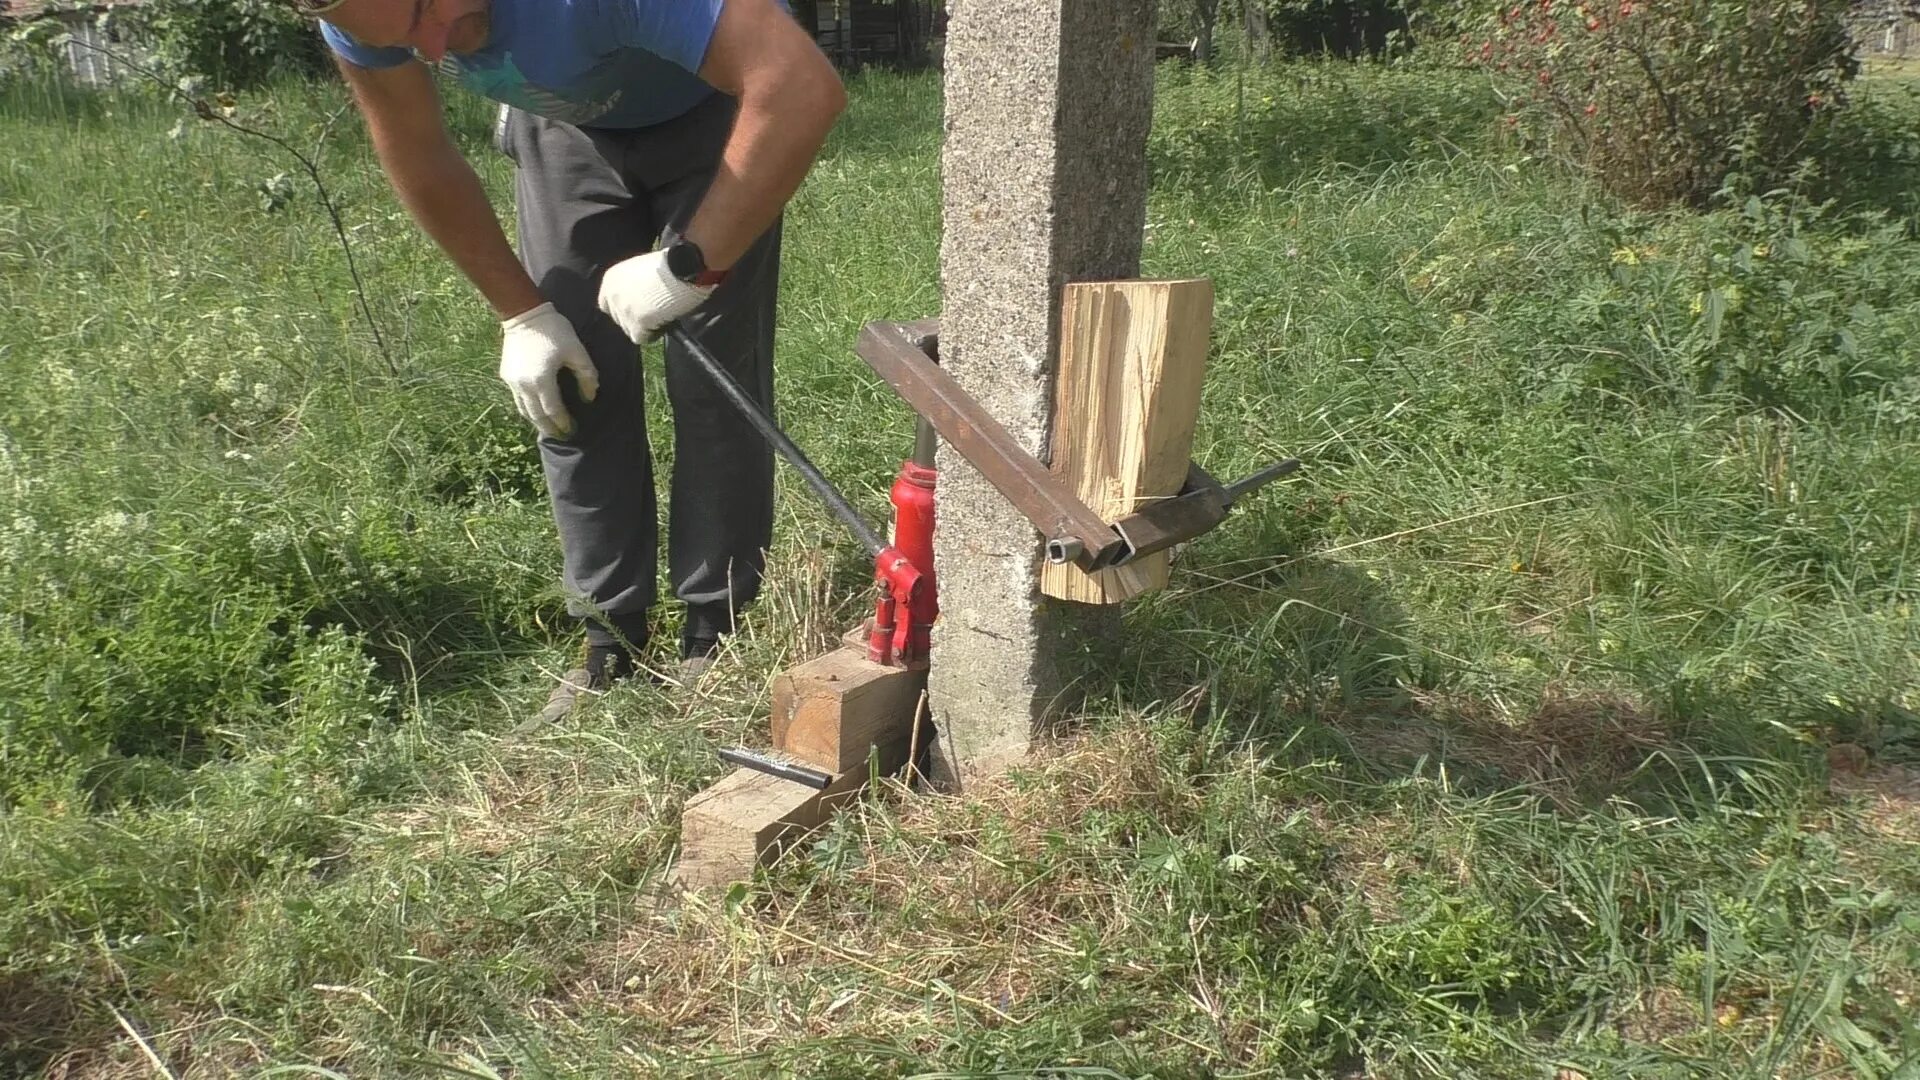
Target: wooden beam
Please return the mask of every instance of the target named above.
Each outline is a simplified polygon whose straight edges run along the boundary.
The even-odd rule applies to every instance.
[[[722,888],[751,877],[755,867],[771,860],[791,842],[821,826],[842,803],[858,796],[869,778],[865,770],[841,774],[824,791],[742,767],[688,801],[683,811],[681,852],[671,875],[675,883],[685,889]]]
[[[886,667],[870,662],[862,649],[845,647],[792,668],[776,677],[772,690],[771,728],[774,747],[793,757],[833,774],[864,769],[871,749],[878,747],[884,759],[911,742],[912,729],[926,683],[926,672]]]
[[[1072,484],[1087,506],[1112,521],[1152,500],[1178,494],[1188,473],[1212,324],[1213,290],[1209,279],[1172,281],[1123,281],[1067,284],[1063,293],[1060,355],[1052,443],[1052,470]],[[1170,557],[1163,551],[1124,566],[1089,575],[1072,565],[1045,566],[1040,590],[1050,597],[1090,604],[1114,604],[1167,585]]]

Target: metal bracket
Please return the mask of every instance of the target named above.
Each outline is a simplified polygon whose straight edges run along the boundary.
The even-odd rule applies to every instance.
[[[1063,482],[1022,447],[1010,432],[959,386],[935,360],[928,344],[937,349],[937,324],[930,320],[912,324],[874,322],[862,328],[855,351],[993,485],[1047,537],[1050,545],[1072,541],[1081,545],[1077,557],[1069,559],[1090,570],[1110,566],[1121,550],[1124,541]]]
[[[1115,522],[1112,529],[1124,539],[1128,549],[1128,560],[1167,549],[1202,535],[1218,526],[1242,497],[1297,470],[1302,462],[1289,458],[1232,484],[1222,485],[1196,464],[1190,464],[1187,482],[1180,495],[1158,501]]]
[[[938,363],[939,320],[931,319],[907,323],[875,322],[865,325],[856,343],[856,353],[1044,535],[1048,561],[1058,564],[1072,563],[1091,574],[1198,537],[1220,525],[1238,499],[1301,467],[1297,459],[1282,461],[1233,484],[1221,485],[1197,465],[1190,465],[1187,483],[1181,494],[1155,503],[1111,524],[1088,507],[1066,483],[1022,447],[1013,435],[964,390]]]

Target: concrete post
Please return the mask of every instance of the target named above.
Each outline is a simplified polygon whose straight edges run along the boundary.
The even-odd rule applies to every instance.
[[[1137,277],[1147,190],[1145,144],[1152,113],[1155,0],[952,0],[946,55],[941,361],[962,386],[1045,461],[1058,344],[1061,286],[1068,281]],[[1064,688],[1063,658],[1080,615],[1039,595],[1040,539],[1035,529],[950,448],[942,446],[936,561],[943,603],[928,691],[940,735],[934,762],[935,779],[957,788],[1018,761]]]

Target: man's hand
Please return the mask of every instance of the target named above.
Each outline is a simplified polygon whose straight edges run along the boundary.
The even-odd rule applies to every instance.
[[[558,373],[563,369],[573,372],[582,399],[591,402],[598,393],[597,370],[569,321],[548,302],[503,322],[503,343],[499,375],[511,390],[518,411],[546,438],[564,437],[573,431],[573,421],[565,406],[558,383]]]
[[[603,276],[598,302],[599,308],[611,317],[634,343],[643,345],[654,339],[664,327],[701,306],[714,292],[713,287],[702,287],[680,279],[670,270],[665,250],[658,250],[624,260],[609,268]]]

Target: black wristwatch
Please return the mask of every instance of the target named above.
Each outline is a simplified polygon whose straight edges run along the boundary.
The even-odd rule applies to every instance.
[[[701,288],[715,287],[725,280],[728,272],[723,270],[717,271],[708,269],[704,254],[696,244],[683,239],[671,244],[665,251],[668,270],[678,279]]]

